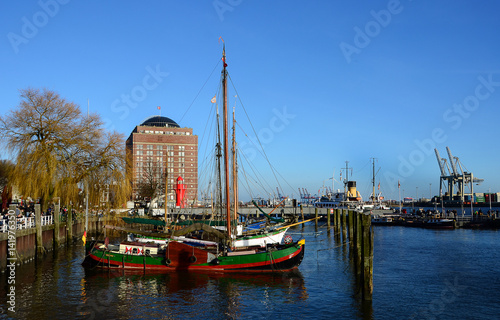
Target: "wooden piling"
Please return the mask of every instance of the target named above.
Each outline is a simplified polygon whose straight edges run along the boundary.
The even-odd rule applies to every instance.
[[[353,226],[354,220],[354,216],[355,212],[351,210],[347,212],[347,220],[348,234],[349,240],[352,245],[353,241],[353,233],[354,229]]]
[[[355,231],[354,230],[355,236],[355,256],[354,256],[356,268],[355,267],[356,271],[358,277],[361,277],[362,263],[362,239],[363,241],[362,232],[362,218],[363,214],[361,213],[357,213],[354,221],[355,221],[354,225]]]
[[[72,208],[71,205],[67,213],[67,219],[66,223],[67,227],[67,242],[72,242],[73,240],[73,221],[72,212]]]
[[[346,222],[346,210],[344,209],[342,209],[341,218],[341,225],[342,237],[343,241],[345,241],[347,240],[346,235],[346,227],[347,229]]]
[[[41,205],[39,204],[35,204],[35,218],[36,238],[36,252],[37,256],[39,256],[44,253],[43,240],[42,233],[41,212]]]
[[[54,220],[54,243],[54,248],[55,248],[59,247],[61,243],[60,242],[60,206],[59,204],[55,204],[54,209],[53,222]]]
[[[305,221],[304,216],[303,207],[302,203],[300,206],[300,210],[302,218],[302,221]],[[304,228],[305,224],[302,224],[302,228]]]
[[[331,217],[331,212],[334,210],[332,209],[327,208],[326,211],[327,209],[327,227],[329,232],[331,221],[330,222]]]
[[[340,209],[342,210],[341,213],[341,224],[343,229],[345,230],[346,226],[346,212],[348,212],[344,209]]]
[[[340,225],[340,211],[339,209],[335,209],[334,226],[335,224],[336,229],[338,229]]]
[[[318,226],[318,209],[316,206],[315,211],[315,227],[317,230]]]
[[[363,234],[362,239],[363,263],[363,267],[362,296],[363,300],[372,300],[373,286],[373,239],[371,224],[371,215],[362,215],[362,232]]]

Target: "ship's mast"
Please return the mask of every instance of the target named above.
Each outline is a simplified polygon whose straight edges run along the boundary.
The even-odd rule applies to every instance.
[[[372,189],[373,187],[372,194],[372,203],[375,203],[376,196],[375,193],[375,158],[371,158],[372,160],[372,171],[373,169],[372,176]]]
[[[238,190],[237,163],[236,150],[235,129],[236,122],[235,117],[235,110],[233,106],[233,114],[232,147],[232,153],[233,159],[232,157],[233,171],[233,185],[234,207],[234,218],[236,222],[237,220],[238,204]]]
[[[229,243],[231,244],[231,221],[230,206],[229,169],[228,132],[228,119],[227,96],[227,75],[226,66],[227,68],[225,50],[225,44],[223,50],[223,55],[222,59],[223,63],[223,73],[222,77],[223,93],[223,125],[224,143],[223,147],[224,159],[225,189],[225,193],[226,199],[225,203],[226,209],[226,216],[227,222],[226,226],[228,238]]]

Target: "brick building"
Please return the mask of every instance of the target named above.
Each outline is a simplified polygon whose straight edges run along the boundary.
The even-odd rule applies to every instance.
[[[129,162],[128,167],[132,174],[133,199],[138,201],[138,188],[141,183],[152,183],[157,185],[158,194],[165,194],[165,180],[168,180],[168,201],[172,204],[175,198],[174,190],[178,176],[183,177],[186,188],[186,201],[191,204],[197,198],[198,180],[198,136],[193,135],[193,128],[182,128],[175,122],[169,118],[161,116],[152,116],[139,125],[135,127],[126,142],[127,158]]]

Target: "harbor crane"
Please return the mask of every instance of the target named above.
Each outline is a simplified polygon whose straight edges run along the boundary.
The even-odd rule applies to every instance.
[[[441,158],[437,149],[434,149],[438,163],[441,172],[439,193],[442,198],[443,194],[443,189],[445,189],[444,195],[450,200],[458,200],[462,203],[464,202],[465,190],[466,185],[469,188],[470,196],[473,197],[473,183],[479,184],[485,180],[483,179],[479,179],[474,177],[472,172],[468,172],[467,168],[461,163],[458,157],[454,157],[448,147],[446,147],[449,160],[449,165],[446,158]]]

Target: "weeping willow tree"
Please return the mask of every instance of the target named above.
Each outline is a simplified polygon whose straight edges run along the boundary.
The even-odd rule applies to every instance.
[[[124,200],[130,192],[125,174],[125,152],[119,149],[125,144],[123,136],[116,133],[107,133],[103,128],[103,124],[98,115],[83,115],[78,105],[66,100],[53,91],[28,88],[20,91],[21,101],[17,108],[0,118],[0,133],[8,149],[16,158],[10,181],[25,198],[41,199],[43,210],[54,197],[59,197],[63,203],[78,203],[82,198],[78,184],[84,183],[88,187],[90,203],[96,204],[102,190],[101,184],[114,185],[117,203]]]

